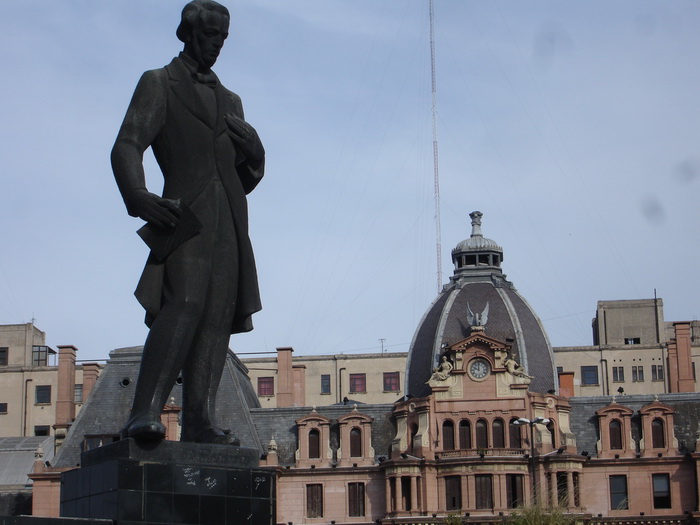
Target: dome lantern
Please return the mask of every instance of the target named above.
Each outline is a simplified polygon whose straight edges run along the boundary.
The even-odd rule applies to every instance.
[[[503,249],[494,241],[488,238],[484,238],[481,229],[481,220],[483,213],[479,211],[475,211],[470,214],[472,229],[471,236],[467,239],[459,243],[452,251],[452,259],[455,266],[454,275],[451,280],[456,280],[465,275],[472,275],[476,272],[482,273],[482,271],[501,273],[500,267],[503,259]]]

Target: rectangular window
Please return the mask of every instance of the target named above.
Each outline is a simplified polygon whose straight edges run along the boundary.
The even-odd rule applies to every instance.
[[[274,377],[258,377],[258,396],[274,396]]]
[[[632,381],[635,382],[643,382],[644,380],[644,373],[643,366],[633,366],[632,369]]]
[[[323,486],[320,484],[308,484],[306,487],[307,512],[306,513],[307,518],[316,518],[323,517]]]
[[[652,365],[651,370],[652,368],[652,381],[663,381],[664,379],[664,370],[663,365]]]
[[[671,504],[670,483],[669,474],[652,474],[653,492],[653,501],[655,509],[666,509],[671,508]]]
[[[366,374],[362,373],[360,374],[350,374],[350,393],[366,393]]]
[[[32,349],[32,366],[47,366],[48,360],[49,348],[46,346],[42,346],[34,345]]]
[[[399,383],[400,383],[400,372],[385,372],[383,375],[383,390],[386,392],[398,392],[400,389]]]
[[[638,337],[633,337],[631,338],[625,338],[625,345],[635,345],[640,344],[640,338]]]
[[[0,403],[0,414],[7,414],[8,410],[8,403]]]
[[[492,479],[492,475],[488,474],[479,474],[475,476],[476,506],[477,509],[493,509]]]
[[[623,510],[628,508],[627,475],[611,475],[609,478],[610,500],[611,510]]]
[[[624,382],[624,367],[614,367],[612,368],[613,376],[613,382]]]
[[[350,517],[361,517],[365,516],[365,484],[361,482],[348,484],[348,512]]]
[[[82,403],[83,401],[83,384],[75,384],[74,387],[74,402],[77,403]]]
[[[328,374],[324,374],[322,375],[321,376],[321,394],[330,394],[331,392],[331,376]]]
[[[8,347],[0,347],[0,366],[7,366],[8,364],[8,359],[9,351]]]
[[[598,366],[581,366],[581,385],[599,385],[598,376]]]
[[[49,436],[50,434],[50,426],[46,425],[39,425],[34,427],[34,435],[37,436]]]
[[[35,388],[35,404],[51,404],[51,385],[37,385]]]
[[[562,366],[558,366],[556,367],[557,373],[558,374],[560,374],[564,372],[563,368]]]
[[[462,506],[461,495],[461,476],[446,476],[445,481],[446,509],[449,510],[461,510]]]
[[[506,474],[507,504],[508,508],[516,508],[524,505],[523,490],[523,475],[519,474]]]

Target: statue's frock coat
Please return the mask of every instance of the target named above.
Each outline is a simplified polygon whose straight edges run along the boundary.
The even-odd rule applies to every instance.
[[[251,315],[261,309],[254,256],[248,233],[248,219],[246,195],[252,191],[263,176],[264,166],[252,168],[237,150],[223,117],[229,112],[243,119],[243,112],[240,97],[226,89],[218,81],[214,89],[217,105],[215,119],[196,90],[189,70],[180,58],[175,58],[167,67],[144,73],[136,89],[117,140],[123,140],[135,143],[144,150],[151,146],[164,177],[163,198],[179,199],[184,206],[192,203],[207,184],[214,178],[220,178],[225,189],[235,226],[239,257],[239,279],[235,311],[231,324],[231,334],[253,330]],[[161,309],[163,297],[164,262],[159,262],[151,253],[135,293],[136,297],[146,310],[146,322],[150,325]]]

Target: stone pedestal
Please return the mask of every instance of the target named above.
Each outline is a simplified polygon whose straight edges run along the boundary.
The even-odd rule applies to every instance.
[[[275,525],[274,472],[259,467],[258,450],[226,445],[211,445],[163,441],[157,444],[141,443],[131,439],[125,439],[81,454],[81,468],[63,473],[61,479],[61,517],[106,518],[114,520],[118,525],[147,524],[216,525]]]

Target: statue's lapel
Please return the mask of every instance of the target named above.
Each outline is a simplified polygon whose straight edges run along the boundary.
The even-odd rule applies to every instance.
[[[214,129],[214,123],[203,101],[195,89],[190,73],[180,60],[176,59],[166,68],[168,70],[171,88],[176,96],[180,99],[184,107],[188,109],[193,115],[209,127]],[[217,93],[217,104],[219,96]],[[217,118],[221,119],[221,115]]]

